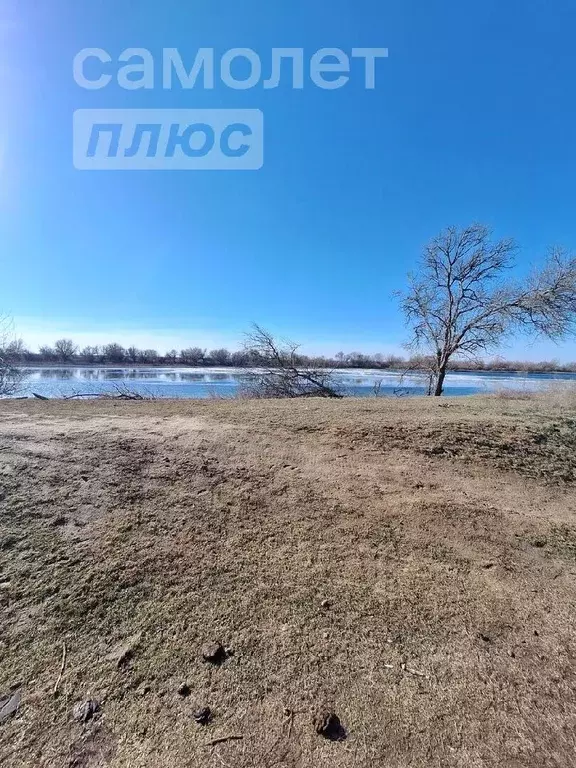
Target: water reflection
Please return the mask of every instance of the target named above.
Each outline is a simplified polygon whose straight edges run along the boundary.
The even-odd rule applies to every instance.
[[[45,368],[47,369],[41,369],[39,373],[42,378],[61,380],[68,380],[74,378],[74,369],[63,368],[65,369]]]

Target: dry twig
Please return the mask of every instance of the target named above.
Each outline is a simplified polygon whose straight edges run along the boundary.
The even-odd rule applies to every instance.
[[[244,736],[240,735],[230,735],[228,736],[222,737],[214,739],[206,744],[205,746],[210,747],[229,741],[238,740],[242,740]]]
[[[65,670],[67,658],[67,647],[65,641],[63,642],[62,657],[60,671],[58,677],[54,686],[53,692],[54,696],[57,696],[60,683]]]

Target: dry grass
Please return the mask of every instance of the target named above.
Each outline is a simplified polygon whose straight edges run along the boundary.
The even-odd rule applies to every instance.
[[[230,766],[342,768],[350,766],[503,766],[509,768],[576,765],[576,615],[573,608],[576,577],[576,411],[558,402],[474,398],[455,400],[397,400],[190,402],[0,402],[0,599],[4,615],[0,629],[0,695],[15,686],[23,692],[19,714],[0,725],[0,763],[8,767]],[[330,743],[316,734],[312,718],[323,708],[335,710],[346,730],[347,739]],[[201,660],[201,646],[216,639],[236,651],[218,668]],[[83,725],[72,719],[73,704],[91,698],[101,702],[101,716]],[[215,715],[210,726],[197,725],[191,713],[208,705]],[[68,654],[57,697],[53,692],[60,671],[64,643]],[[213,740],[233,735],[243,739],[209,745]],[[183,681],[191,688],[187,698],[177,692]]]
[[[572,382],[550,380],[545,386],[540,385],[539,389],[535,390],[528,387],[521,387],[515,388],[505,387],[497,390],[493,396],[500,399],[511,400],[517,400],[521,399],[542,402],[545,407],[560,407],[572,410],[576,409],[576,384]]]

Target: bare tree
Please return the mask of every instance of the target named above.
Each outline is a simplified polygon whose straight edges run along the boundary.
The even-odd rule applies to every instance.
[[[277,342],[271,334],[256,324],[254,324],[251,331],[246,335],[245,350],[262,370],[258,373],[251,375],[244,390],[249,396],[267,398],[288,398],[319,397],[339,398],[343,395],[338,391],[332,380],[332,370],[302,367],[297,352],[299,345],[289,341]]]
[[[103,358],[107,362],[119,363],[125,361],[126,357],[126,353],[124,347],[118,343],[112,342],[103,346],[102,351]]]
[[[190,365],[197,365],[202,364],[206,356],[206,350],[196,347],[184,349],[180,351],[180,358],[183,363]]]
[[[98,346],[92,346],[88,345],[83,348],[79,353],[82,361],[91,364],[97,362],[100,352]]]
[[[576,315],[576,260],[559,249],[552,250],[543,269],[533,272],[523,283],[506,278],[507,271],[512,265],[517,248],[514,241],[509,239],[493,241],[491,231],[483,225],[474,224],[463,229],[449,228],[432,240],[425,250],[418,275],[409,275],[409,290],[401,295],[404,314],[413,331],[412,349],[425,351],[430,361],[431,391],[436,397],[442,394],[446,372],[453,355],[473,358],[498,346],[507,335],[519,330],[528,330],[557,340],[563,338],[574,326]]]
[[[159,360],[160,356],[157,350],[153,349],[146,349],[141,352],[141,361],[147,364],[156,364]]]
[[[12,336],[12,322],[10,318],[5,316],[0,316],[0,396],[4,397],[14,395],[18,393],[25,378],[25,373],[16,363],[11,355],[11,348],[14,343]]]
[[[78,349],[71,339],[58,339],[54,345],[54,350],[58,358],[62,362],[67,362],[73,359]]]
[[[132,345],[126,349],[126,356],[129,362],[133,363],[137,363],[140,357],[141,353],[139,349]]]
[[[6,360],[12,363],[20,363],[24,362],[29,358],[31,353],[26,347],[23,340],[20,338],[15,338],[5,345],[3,354],[5,359]]]
[[[220,349],[211,350],[209,354],[210,359],[215,365],[226,366],[230,364],[230,353],[228,349],[222,348]]]
[[[244,349],[232,352],[230,356],[230,365],[237,367],[246,367],[250,365],[251,359],[250,354]]]
[[[57,357],[55,350],[47,345],[43,345],[39,347],[39,355],[42,360],[48,362],[56,361]]]

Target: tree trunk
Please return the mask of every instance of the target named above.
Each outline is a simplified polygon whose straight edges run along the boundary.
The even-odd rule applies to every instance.
[[[434,394],[435,397],[438,397],[442,395],[443,391],[444,382],[446,374],[446,364],[444,364],[439,368],[437,376],[435,389]]]

